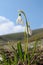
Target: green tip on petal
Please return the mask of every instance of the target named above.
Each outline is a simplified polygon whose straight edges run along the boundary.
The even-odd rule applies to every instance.
[[[21,16],[20,12],[19,15],[20,16]]]

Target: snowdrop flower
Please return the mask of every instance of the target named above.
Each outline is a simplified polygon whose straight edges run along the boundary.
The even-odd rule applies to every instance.
[[[32,35],[32,31],[29,27],[28,29],[28,32],[30,36]]]
[[[26,32],[27,36],[29,34],[31,37],[32,33],[32,32],[30,28],[30,22],[27,22],[27,19],[25,13],[21,10],[20,9],[18,17],[16,21],[17,24],[22,24],[23,26],[24,23],[21,16],[21,13],[25,15],[24,16],[26,20]]]
[[[26,30],[26,34],[29,34],[31,36],[32,35],[32,31],[29,27],[27,32],[27,28]]]
[[[21,16],[18,16],[17,20],[16,21],[17,24],[22,24],[23,26],[23,21]]]
[[[28,30],[27,32],[27,26],[26,29],[26,34],[29,34],[31,37],[32,33],[32,29],[31,31],[30,27],[29,25]]]

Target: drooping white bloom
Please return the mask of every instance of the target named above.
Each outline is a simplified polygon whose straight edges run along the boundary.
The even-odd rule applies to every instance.
[[[29,27],[28,29],[28,32],[30,36],[32,35],[32,31]]]
[[[28,33],[31,37],[32,33],[32,30],[30,28],[30,22],[28,22]]]
[[[31,37],[32,33],[32,31],[29,26],[28,28],[28,32],[27,30],[27,26],[26,28],[26,34],[29,34]]]
[[[17,24],[23,24],[23,21],[21,16],[18,16],[17,21],[16,19]]]

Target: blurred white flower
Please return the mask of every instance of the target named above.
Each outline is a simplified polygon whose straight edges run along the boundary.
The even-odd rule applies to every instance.
[[[0,61],[3,61],[3,59],[4,58],[0,57]]]
[[[28,32],[27,30],[27,26],[26,28],[26,34],[29,34],[31,37],[32,33],[32,31],[29,26],[28,28]]]
[[[32,31],[29,27],[28,29],[28,32],[30,36],[32,35]]]
[[[21,16],[18,16],[17,20],[16,21],[17,24],[23,24],[23,21]]]

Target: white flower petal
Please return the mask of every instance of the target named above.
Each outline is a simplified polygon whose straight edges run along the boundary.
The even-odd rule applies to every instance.
[[[32,35],[32,31],[29,27],[28,29],[30,37]]]
[[[22,24],[23,26],[24,23],[21,16],[18,16],[17,20],[16,21],[17,24]]]
[[[21,16],[18,16],[17,20],[15,21],[18,23],[20,23],[22,20]]]

